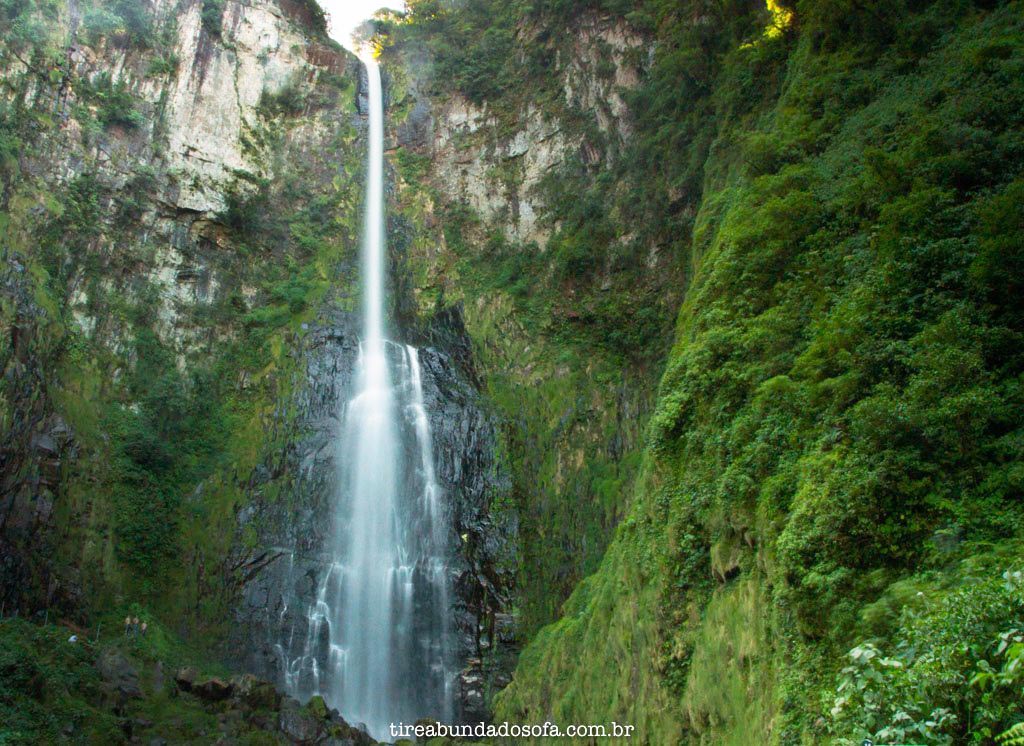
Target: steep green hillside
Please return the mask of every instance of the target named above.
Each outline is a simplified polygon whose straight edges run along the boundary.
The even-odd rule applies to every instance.
[[[593,167],[551,216],[559,221],[540,263],[519,249],[477,244],[460,253],[504,281],[521,319],[551,316],[536,332],[550,345],[597,355],[618,325],[606,317],[583,329],[560,321],[557,310],[567,288],[584,291],[572,299],[586,309],[611,234],[660,232],[691,268],[628,511],[598,571],[581,583],[552,624],[527,644],[511,686],[498,697],[498,717],[527,722],[633,721],[647,742],[753,743],[920,739],[930,743],[985,741],[1022,718],[1017,637],[1024,608],[1019,576],[1021,508],[1021,270],[1024,24],[1019,2],[831,2],[807,0],[796,3],[499,4],[473,1],[454,14],[431,2],[413,3],[412,18],[387,30],[400,44],[423,39],[432,56],[435,100],[453,87],[503,120],[525,100],[556,101],[565,38],[550,31],[592,12],[622,17],[654,42],[642,84],[628,95],[637,132],[612,170]],[[652,325],[647,349],[669,345]],[[630,312],[624,328],[644,331]]]
[[[685,279],[685,233],[645,198],[640,170],[624,150],[633,119],[622,115],[620,80],[632,81],[643,57],[645,39],[618,19],[590,17],[570,34],[551,34],[547,17],[528,27],[518,5],[413,3],[408,16],[385,18],[378,25],[392,96],[391,120],[396,136],[397,206],[412,231],[411,245],[403,257],[421,314],[457,304],[474,343],[474,355],[489,401],[501,419],[512,492],[506,506],[520,523],[519,571],[511,597],[521,638],[527,638],[551,620],[577,583],[596,569],[625,507],[625,496],[639,466],[642,432]],[[431,106],[433,140],[416,132],[424,105]],[[563,95],[562,77],[569,68],[577,78],[574,93]]]

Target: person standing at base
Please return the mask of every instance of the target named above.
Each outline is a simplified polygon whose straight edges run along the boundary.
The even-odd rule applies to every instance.
[[[125,637],[129,637],[131,629],[131,618],[126,615],[124,622],[124,633]]]

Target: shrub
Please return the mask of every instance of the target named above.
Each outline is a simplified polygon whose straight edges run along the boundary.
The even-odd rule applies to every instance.
[[[305,92],[300,84],[295,81],[291,81],[274,94],[265,89],[262,93],[258,107],[262,114],[271,116],[275,115],[296,116],[302,114],[306,106]]]
[[[222,34],[222,29],[224,9],[224,0],[203,0],[201,12],[201,25],[204,31],[213,38],[220,39]]]
[[[83,99],[96,107],[96,120],[104,127],[120,126],[129,129],[135,129],[146,125],[146,118],[135,106],[135,97],[129,90],[125,82],[121,81],[114,82],[109,72],[102,72],[91,81],[84,81],[79,84]]]
[[[830,731],[843,743],[858,743],[865,737],[881,742],[925,742],[939,744],[982,742],[992,738],[1024,716],[1024,705],[1018,697],[1024,674],[1024,573],[1014,570],[1003,573],[1002,577],[970,579],[963,588],[928,599],[920,592],[922,603],[907,605],[887,654],[878,644],[865,641],[848,652],[849,663],[840,673],[830,711]]]

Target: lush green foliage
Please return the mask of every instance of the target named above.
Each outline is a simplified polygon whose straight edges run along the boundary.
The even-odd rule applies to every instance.
[[[883,651],[875,644],[866,641],[849,652],[850,665],[841,670],[831,711],[831,728],[840,743],[858,743],[865,737],[881,742],[920,742],[940,744],[986,742],[1024,717],[1020,694],[1024,678],[1024,646],[1019,625],[1024,618],[1024,584],[1019,570],[1005,572],[1001,578],[987,567],[979,577],[969,572],[961,587],[938,594],[924,584],[903,604],[895,630],[886,636],[892,649]]]
[[[500,108],[508,108],[515,94],[529,91],[532,97],[553,95],[557,90],[557,49],[565,51],[571,42],[570,36],[560,33],[559,24],[573,21],[586,13],[611,13],[633,17],[633,4],[624,0],[542,0],[538,2],[486,0],[475,0],[453,4],[438,0],[414,0],[406,4],[408,12],[400,36],[405,40],[425,41],[430,50],[434,68],[434,87],[442,96],[456,91],[475,103],[487,103]],[[385,19],[379,28],[387,35],[394,29],[393,22]]]
[[[15,71],[1,82],[12,103],[0,105],[0,219],[5,275],[0,319],[6,329],[25,328],[26,348],[3,347],[0,432],[7,439],[19,421],[58,415],[73,432],[75,452],[50,487],[57,495],[53,524],[16,550],[41,559],[32,604],[48,592],[45,577],[72,575],[79,605],[67,612],[86,619],[127,598],[151,603],[156,614],[174,616],[183,629],[192,623],[215,636],[233,580],[223,563],[244,478],[274,437],[267,418],[289,416],[276,402],[287,398],[293,384],[291,349],[327,291],[349,292],[328,281],[354,244],[361,157],[349,119],[341,115],[330,129],[330,167],[315,159],[290,159],[281,123],[268,111],[243,134],[243,145],[276,176],[265,181],[239,171],[222,216],[210,215],[196,234],[185,220],[174,236],[154,238],[154,216],[166,213],[162,195],[177,188],[175,175],[150,158],[147,138],[160,136],[162,107],[138,102],[141,76],[171,74],[178,64],[162,33],[174,24],[145,9],[145,21],[162,32],[128,39],[126,29],[147,26],[118,3],[96,6],[118,18],[86,39],[100,59],[112,40],[127,62],[116,77],[70,62],[59,3],[10,1],[0,6],[0,15],[20,32],[4,37],[0,55]],[[308,82],[303,96],[320,108],[352,112],[350,79],[325,73],[323,82]],[[152,271],[158,254],[169,245],[181,254],[181,267],[170,281]],[[56,151],[75,166],[71,172],[49,167]]]
[[[79,82],[80,94],[84,102],[97,107],[96,119],[104,126],[120,126],[132,129],[142,126],[146,121],[142,113],[136,110],[133,96],[123,81],[113,82],[109,73],[102,73],[91,81],[83,80]]]
[[[34,746],[38,744],[75,744],[105,746],[160,739],[175,743],[211,743],[221,739],[240,744],[284,744],[288,740],[277,731],[278,713],[255,702],[249,717],[225,718],[222,708],[181,692],[172,680],[173,673],[186,665],[204,676],[228,677],[226,671],[202,656],[200,651],[186,646],[154,620],[150,610],[136,605],[112,610],[88,630],[58,624],[7,618],[0,621],[0,745]],[[126,637],[121,623],[126,613],[149,621],[145,636]],[[133,690],[129,696],[117,690],[123,683]],[[104,680],[102,660],[113,675]],[[322,718],[322,700],[317,713],[312,702],[310,710]]]
[[[118,41],[130,43],[139,46],[149,46],[156,42],[153,19],[144,5],[134,0],[113,0],[113,2],[105,2],[88,5],[85,9],[82,18],[82,28],[87,39],[93,44],[104,38],[114,38]]]
[[[69,631],[62,628],[36,626],[22,620],[1,620],[0,625],[0,744],[19,744],[71,742],[60,732],[70,724],[78,733],[80,743],[121,743],[122,737],[116,718],[97,705],[102,698],[100,677],[93,665],[93,654],[85,645],[68,643]]]
[[[215,38],[220,38],[222,32],[222,28],[224,11],[224,0],[203,0],[201,11],[201,24],[203,29],[211,36]]]
[[[764,16],[719,13],[709,3],[649,9],[661,43],[646,83],[633,99],[639,117],[638,156],[650,176],[648,204],[689,234],[693,271],[651,426],[648,462],[631,512],[597,575],[582,586],[563,610],[564,618],[529,647],[501,707],[508,716],[634,717],[652,738],[737,739],[759,721],[763,740],[813,740],[857,736],[852,722],[827,719],[841,658],[864,631],[866,609],[902,578],[983,550],[978,545],[1014,535],[1021,523],[1021,314],[1014,299],[1020,268],[1020,176],[1024,165],[1021,13],[1019,4],[912,3],[902,13],[880,12],[880,3],[798,3],[787,33],[765,34]],[[882,725],[931,728],[936,738],[986,740],[1020,716],[1008,698],[982,709],[979,690],[959,698],[933,683],[918,649],[899,721]],[[718,655],[745,644],[756,652],[741,675],[751,694],[711,704],[700,696],[713,671],[728,671],[725,659],[714,662],[711,608],[748,615],[738,600],[711,603],[744,577],[757,577],[771,603],[768,622],[756,644],[734,638]],[[949,602],[992,612],[962,662],[944,661],[937,675],[966,685],[987,648],[1019,624],[1012,606],[987,607],[980,595]],[[890,628],[873,644],[886,651],[911,638],[941,654],[940,610],[913,633]],[[620,671],[623,648],[638,644],[659,657],[658,674],[637,684]],[[590,216],[582,246],[600,245],[601,216]],[[570,242],[557,245],[572,262],[593,260]],[[684,204],[701,205],[689,231]],[[709,13],[716,22],[691,24],[694,13]]]

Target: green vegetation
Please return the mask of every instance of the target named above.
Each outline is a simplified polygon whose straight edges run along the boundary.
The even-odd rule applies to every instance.
[[[172,632],[154,622],[149,610],[136,604],[107,613],[88,630],[62,624],[7,618],[0,621],[0,742],[7,744],[70,743],[81,744],[118,744],[128,742],[124,728],[133,717],[159,721],[165,737],[200,721],[207,726],[217,721],[193,699],[179,696],[170,680],[177,668],[204,660],[196,649],[184,645]],[[138,692],[134,697],[121,697],[110,680],[106,680],[98,663],[101,658],[112,655],[125,662],[117,668],[128,671]],[[146,636],[125,637],[122,619],[128,614],[149,620]],[[207,675],[224,675],[219,667],[200,664],[198,668]]]
[[[452,4],[437,0],[414,0],[407,3],[408,17],[382,19],[377,28],[385,37],[396,36],[404,43],[411,41],[423,42],[431,52],[434,90],[442,95],[458,92],[474,103],[488,103],[507,110],[515,95],[531,87],[533,96],[549,96],[557,91],[556,50],[566,51],[573,39],[561,33],[556,23],[579,18],[582,13],[630,14],[633,4],[624,0],[542,0],[538,2],[479,0]]]
[[[272,116],[280,114],[287,116],[297,116],[302,113],[306,105],[302,89],[299,85],[293,83],[285,86],[275,94],[267,91],[262,92],[259,108],[266,116]]]
[[[114,1],[86,5],[82,14],[81,26],[86,39],[92,44],[96,44],[106,38],[122,44],[131,44],[141,47],[148,47],[156,43],[154,22],[152,16],[143,5],[133,0],[112,0]],[[29,6],[31,1],[23,4]]]
[[[224,10],[224,0],[203,0],[200,17],[202,27],[207,34],[216,39],[221,38]]]
[[[523,652],[513,684],[498,697],[499,719],[634,722],[648,742],[771,743],[920,739],[930,743],[988,743],[1023,719],[1014,645],[1023,621],[1018,584],[1021,476],[1022,318],[1019,310],[1024,26],[1019,2],[701,2],[601,8],[656,42],[642,85],[628,94],[637,134],[606,169],[570,162],[545,183],[545,219],[558,226],[544,252],[511,244],[458,204],[443,217],[446,245],[458,258],[459,283],[509,300],[552,371],[580,370],[579,353],[620,367],[625,344],[632,358],[657,361],[668,311],[646,322],[636,313],[673,290],[683,297],[639,469],[628,508],[598,571],[578,585],[555,623],[539,631]],[[427,1],[381,26],[397,54],[418,43],[434,53],[433,85],[487,105],[507,134],[528,101],[602,151],[613,146],[559,99],[558,63],[572,34],[548,40],[543,29],[588,22],[587,5],[495,4],[477,0],[453,10]],[[529,461],[541,478],[521,481],[520,511],[542,504],[556,537],[569,495],[545,483],[543,466]],[[549,578],[574,566],[558,549],[532,553],[526,538],[523,564]],[[636,269],[641,248],[666,246],[678,259],[658,280]],[[530,392],[502,405],[510,417],[559,412],[567,393],[529,409]],[[525,583],[524,607],[560,600],[563,586]],[[514,369],[507,391],[533,384]],[[526,46],[521,55],[506,55],[509,35]],[[552,443],[532,439],[515,457]],[[603,267],[625,268],[601,284]],[[635,243],[614,241],[635,231]]]
[[[648,743],[1012,743],[1023,740],[1024,600],[1021,577],[1024,410],[1024,6],[1017,0],[651,0],[419,1],[379,23],[393,100],[409,114],[405,90],[424,82],[438,101],[459,94],[492,117],[457,143],[485,154],[494,191],[516,196],[526,160],[499,147],[523,128],[524,111],[565,138],[567,155],[534,186],[543,243],[510,238],[511,215],[483,216],[436,184],[431,158],[407,144],[393,158],[403,216],[416,227],[394,253],[398,285],[412,288],[413,321],[461,303],[486,395],[499,418],[510,493],[493,496],[495,511],[513,511],[521,534],[514,604],[525,645],[513,683],[497,697],[497,718],[521,722],[630,722]],[[56,602],[79,619],[113,624],[130,598],[157,621],[150,648],[128,652],[143,663],[195,658],[160,620],[207,646],[218,641],[235,582],[224,556],[251,470],[287,429],[302,329],[327,299],[350,304],[356,234],[362,154],[352,149],[351,80],[325,72],[266,93],[241,137],[258,173],[236,171],[221,212],[195,221],[166,213],[166,194],[190,187],[137,155],[156,142],[163,101],[142,104],[135,92],[178,69],[161,21],[133,1],[83,5],[82,40],[127,57],[118,78],[71,62],[59,1],[0,0],[4,74],[0,113],[3,355],[0,412],[5,489],[40,513],[53,504],[52,529],[5,542],[24,562],[18,600],[43,609],[53,577],[74,582]],[[60,740],[57,729],[72,721],[89,742],[117,742],[120,720],[99,704],[94,652],[65,645],[64,631],[4,621],[0,636],[0,741]],[[599,52],[580,72],[606,96],[621,94],[633,114],[622,131],[607,111],[566,100],[564,75],[586,44]],[[181,738],[199,738],[215,717],[155,692],[136,714],[178,722]],[[46,472],[25,455],[56,417],[74,434],[75,455]],[[223,1],[203,0],[205,41],[222,45]],[[326,111],[302,136],[331,129],[325,160],[288,135]],[[319,5],[289,5],[315,35],[325,28]],[[641,41],[620,54],[593,29],[606,27]],[[429,57],[424,79],[405,80],[401,66]],[[60,139],[70,168],[46,177]],[[624,67],[637,74],[636,88],[610,89]],[[154,238],[155,217],[183,221]]]
[[[1019,626],[1006,626],[1024,618],[1024,581],[1020,570],[1005,571],[1000,578],[991,567],[970,568],[952,589],[935,589],[926,582],[903,581],[865,611],[866,620],[884,623],[878,616],[889,616],[899,607],[898,620],[884,636],[892,649],[884,650],[867,641],[849,651],[849,665],[841,670],[831,711],[830,729],[840,742],[858,743],[863,737],[876,736],[898,742],[955,743],[988,741],[1019,721],[1021,714],[1020,690],[1024,679],[1024,634]],[[899,603],[892,603],[898,593]]]
[[[25,621],[3,619],[0,624],[0,742],[5,744],[56,743],[63,740],[61,730],[69,724],[82,731],[81,743],[119,743],[122,739],[116,717],[99,706],[101,683],[99,672],[92,666],[93,654],[84,644],[67,643],[70,631],[54,626],[38,627]]]
[[[174,22],[133,1],[138,18],[116,3],[102,5],[106,26],[94,25],[84,41],[97,45],[81,62],[67,54],[66,8],[59,3],[12,0],[0,6],[0,18],[14,30],[0,45],[5,103],[0,105],[0,156],[3,289],[0,293],[0,325],[7,340],[1,356],[0,414],[6,496],[14,494],[15,513],[51,504],[54,512],[30,532],[5,525],[4,546],[20,560],[1,585],[8,614],[12,608],[49,608],[79,623],[92,622],[130,601],[145,604],[154,621],[162,620],[209,651],[217,648],[237,581],[226,558],[235,529],[235,508],[246,499],[246,475],[286,431],[299,339],[329,291],[343,297],[352,290],[333,278],[352,259],[359,205],[362,153],[350,122],[352,83],[335,72],[297,94],[333,108],[322,138],[329,146],[323,160],[293,157],[283,123],[266,117],[241,133],[251,158],[274,177],[263,179],[239,170],[222,214],[206,214],[203,221],[167,209],[169,195],[189,186],[152,156],[159,149],[165,96],[149,104],[139,94],[145,76],[171,76],[178,66],[164,33]],[[55,424],[69,433],[68,450],[42,466],[32,443]],[[116,77],[99,69],[108,53],[125,59]],[[145,39],[123,35],[153,29]],[[26,495],[23,484],[41,484]]]
[[[135,108],[135,98],[124,81],[113,82],[109,73],[103,72],[91,81],[85,79],[79,80],[79,94],[83,102],[96,107],[96,119],[103,127],[120,126],[130,130],[144,126],[147,121],[143,114]]]
[[[203,744],[225,741],[235,744],[275,746],[296,742],[283,732],[280,709],[286,709],[307,728],[340,738],[347,734],[347,727],[330,720],[322,699],[314,697],[306,708],[295,702],[283,703],[270,685],[251,677],[229,678],[225,670],[204,663],[199,651],[186,647],[165,629],[151,623],[145,635],[125,636],[122,619],[114,615],[90,630],[18,619],[0,619],[0,743],[13,745],[62,744],[114,745],[161,739],[173,743]],[[232,699],[199,695],[175,682],[176,674],[184,668],[191,670],[197,682],[215,678],[221,689],[231,686]],[[120,611],[150,619],[147,610],[135,606]]]

